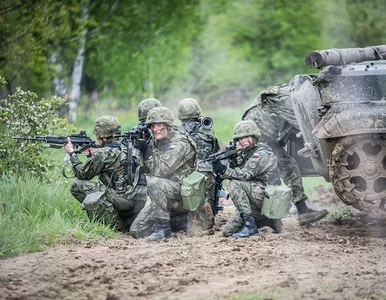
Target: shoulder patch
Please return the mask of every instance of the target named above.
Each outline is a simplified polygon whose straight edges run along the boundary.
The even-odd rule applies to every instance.
[[[254,153],[253,156],[255,158],[259,158],[260,156],[260,154],[256,153]]]

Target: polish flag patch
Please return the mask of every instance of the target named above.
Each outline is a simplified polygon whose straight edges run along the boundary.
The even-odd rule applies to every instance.
[[[259,158],[260,156],[260,154],[256,153],[254,153],[253,156],[255,158]]]
[[[174,144],[173,146],[172,144],[169,148],[169,150],[174,150],[175,148]]]

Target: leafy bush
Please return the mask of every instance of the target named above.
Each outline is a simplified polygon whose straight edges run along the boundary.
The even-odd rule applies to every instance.
[[[0,175],[9,174],[21,175],[27,172],[31,172],[41,177],[45,175],[47,171],[53,168],[58,162],[52,159],[45,150],[43,152],[43,143],[12,139],[13,136],[59,135],[60,133],[65,134],[71,133],[75,131],[74,127],[69,125],[66,119],[59,118],[57,111],[59,105],[63,103],[65,99],[53,97],[46,99],[41,99],[34,93],[30,91],[24,91],[17,87],[15,94],[9,95],[8,99],[0,99],[0,159],[1,163],[0,168]],[[0,84],[5,84],[4,78],[0,77]]]

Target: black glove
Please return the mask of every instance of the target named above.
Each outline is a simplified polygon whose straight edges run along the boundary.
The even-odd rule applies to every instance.
[[[143,156],[144,159],[146,160],[151,156],[153,155],[153,151],[152,150],[148,145],[146,141],[147,140],[142,139],[138,139],[137,142],[137,148],[142,152]]]
[[[145,139],[138,139],[137,142],[136,148],[137,148],[143,153],[148,149],[148,145]]]
[[[213,172],[216,174],[218,174],[223,175],[225,172],[227,168],[225,165],[224,165],[219,161],[214,161],[212,164],[213,168]]]

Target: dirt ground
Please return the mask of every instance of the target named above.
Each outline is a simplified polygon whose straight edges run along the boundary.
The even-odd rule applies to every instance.
[[[274,235],[268,227],[261,228],[261,236],[247,239],[224,238],[218,230],[212,235],[197,237],[187,237],[181,234],[160,242],[150,242],[146,240],[136,240],[124,234],[118,240],[82,241],[73,244],[59,245],[48,248],[44,252],[21,255],[17,257],[0,260],[0,299],[106,299],[110,300],[125,299],[219,299],[249,295],[249,299],[386,299],[386,226],[374,223],[354,211],[352,215],[336,221],[330,219],[308,227],[299,227],[295,214],[284,220],[284,232]],[[332,192],[320,187],[320,199],[316,208],[327,208],[331,211],[340,211],[347,208],[336,199]],[[221,213],[217,219],[220,229],[229,213]]]

